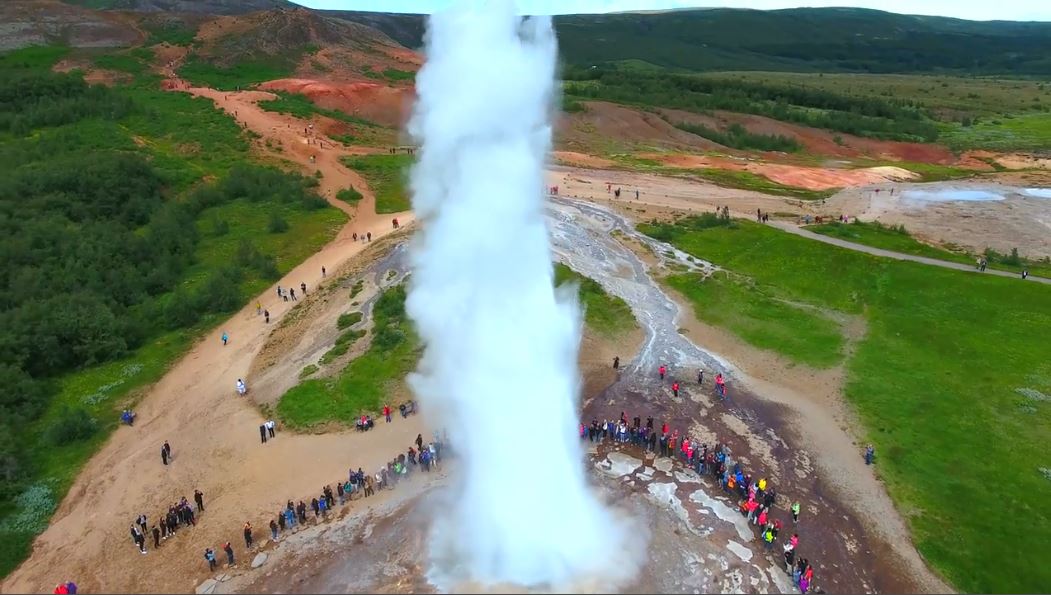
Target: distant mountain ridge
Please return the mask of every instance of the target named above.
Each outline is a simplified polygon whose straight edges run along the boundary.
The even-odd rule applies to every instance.
[[[748,9],[714,8],[663,12],[560,16],[555,19],[563,60],[576,66],[626,61],[641,62],[662,68],[687,71],[746,70],[902,73],[929,73],[1051,75],[1051,23],[998,21],[981,22],[941,17],[906,15],[856,8],[806,8],[765,11]],[[99,9],[189,12],[213,14],[240,14],[260,10],[299,7],[286,0],[63,0],[69,3]],[[406,47],[417,48],[423,44],[424,22],[423,16],[349,11],[316,11],[328,16],[362,24],[379,30]]]

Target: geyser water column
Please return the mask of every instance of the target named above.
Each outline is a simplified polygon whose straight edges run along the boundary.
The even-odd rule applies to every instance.
[[[521,19],[510,1],[462,3],[429,19],[425,64],[416,78],[418,99],[409,129],[422,146],[411,177],[414,209],[423,226],[414,241],[407,308],[426,346],[420,366],[409,382],[435,426],[444,428],[458,455],[449,505],[434,511],[431,577],[449,587],[471,583],[569,588],[578,581],[601,576],[606,586],[631,574],[636,566],[625,558],[629,544],[624,520],[616,519],[590,489],[584,475],[582,444],[576,432],[579,379],[576,363],[582,321],[574,290],[556,290],[545,215],[543,169],[551,141],[557,48],[550,18]]]

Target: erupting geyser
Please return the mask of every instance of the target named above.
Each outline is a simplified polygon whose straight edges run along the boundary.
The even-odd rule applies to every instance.
[[[412,176],[413,205],[423,225],[412,250],[413,268],[407,307],[427,347],[418,371],[409,381],[437,427],[444,427],[459,457],[450,507],[436,511],[431,544],[432,574],[448,584],[509,584],[560,589],[599,578],[606,587],[630,576],[636,568],[627,551],[639,538],[629,540],[624,519],[615,519],[586,483],[582,449],[576,431],[579,376],[576,366],[582,320],[574,289],[554,289],[552,258],[545,218],[543,167],[552,139],[551,114],[555,95],[556,43],[550,18],[521,19],[510,1],[473,2],[429,19],[426,64],[417,76],[418,100],[409,130],[422,145]]]

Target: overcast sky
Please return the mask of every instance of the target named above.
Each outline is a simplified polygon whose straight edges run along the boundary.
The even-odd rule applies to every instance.
[[[723,6],[728,7],[743,7],[763,9],[829,6],[850,6],[872,8],[908,14],[947,16],[977,20],[1028,20],[1051,21],[1051,0],[830,0],[746,0],[742,1],[670,0],[517,0],[524,13],[539,14],[597,13],[636,10]],[[314,8],[392,12],[429,13],[448,4],[451,0],[292,0],[300,4]]]

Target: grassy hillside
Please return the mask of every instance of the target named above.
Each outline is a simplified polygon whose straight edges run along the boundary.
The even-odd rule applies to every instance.
[[[694,71],[729,70],[892,72],[938,72],[1051,74],[1051,23],[977,22],[945,18],[901,15],[873,10],[846,8],[767,10],[715,9],[647,14],[574,15],[555,19],[564,60],[570,64],[585,65],[633,59],[668,68]]]
[[[155,381],[197,338],[336,235],[346,217],[315,194],[316,180],[251,163],[246,133],[210,101],[157,90],[157,79],[142,66],[150,52],[134,51],[93,58],[129,74],[128,83],[111,87],[89,86],[76,74],[52,74],[49,67],[69,52],[64,48],[32,48],[0,56],[0,231],[4,238],[0,276],[9,297],[0,307],[0,379],[5,387],[0,399],[0,574],[6,575],[24,558],[34,537],[46,527],[51,515],[83,464],[117,426],[120,410],[135,403],[136,390]]]
[[[834,352],[813,315],[775,316],[776,334],[753,333],[751,316],[767,311],[755,298],[865,317],[869,330],[847,362],[846,396],[861,417],[864,439],[877,447],[876,471],[910,526],[918,550],[962,592],[1039,592],[1051,581],[1051,568],[1042,562],[1051,533],[1051,520],[1044,505],[1049,491],[1046,447],[1051,433],[1051,344],[1042,338],[1051,335],[1051,288],[1015,279],[983,276],[881,258],[837,248],[752,223],[707,228],[687,219],[678,224],[642,225],[641,230],[731,271],[738,281],[718,277],[707,281],[688,275],[668,280],[692,301],[698,316],[739,335],[744,341],[794,360],[820,365]],[[737,283],[749,284],[746,295],[737,291]]]

